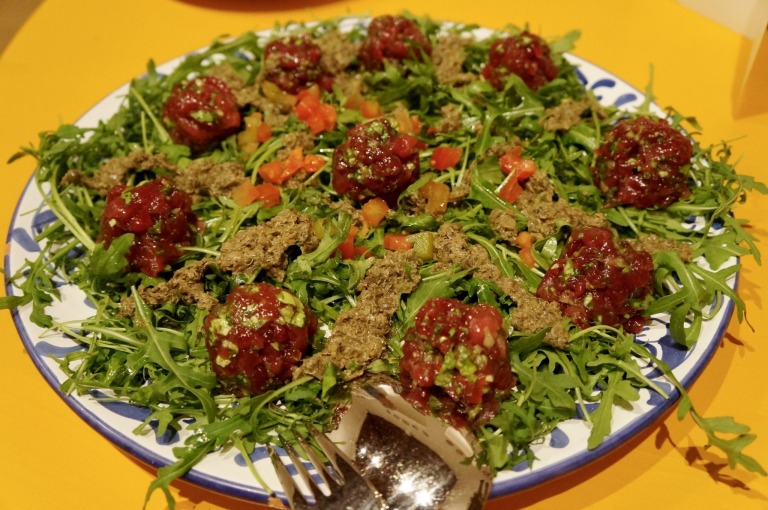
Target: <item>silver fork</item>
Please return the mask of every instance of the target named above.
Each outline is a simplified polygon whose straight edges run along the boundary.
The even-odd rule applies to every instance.
[[[293,447],[281,438],[280,442],[301,477],[308,487],[315,501],[314,505],[309,503],[276,451],[271,445],[267,445],[268,452],[287,500],[293,510],[379,510],[386,507],[381,502],[381,497],[369,482],[361,476],[358,470],[339,448],[323,434],[313,433],[313,437],[329,461],[332,469],[322,462],[308,444],[300,438],[296,439],[313,467],[329,489],[329,494],[325,494],[309,473]]]

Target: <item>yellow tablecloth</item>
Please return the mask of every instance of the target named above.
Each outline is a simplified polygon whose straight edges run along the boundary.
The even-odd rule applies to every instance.
[[[276,22],[314,19],[349,14],[382,14],[407,10],[441,19],[466,21],[497,28],[507,24],[527,25],[545,36],[560,35],[577,27],[583,33],[574,53],[606,68],[642,90],[649,81],[650,65],[655,66],[654,91],[661,106],[673,105],[687,115],[695,115],[705,129],[704,141],[732,140],[737,156],[742,156],[739,171],[768,181],[768,114],[733,119],[731,91],[748,52],[747,40],[670,0],[630,1],[542,1],[476,0],[471,1],[273,0],[46,0],[26,24],[0,59],[0,162],[0,232],[6,232],[16,201],[34,168],[31,158],[4,164],[17,148],[36,142],[38,132],[74,120],[105,95],[144,70],[149,57],[159,63],[209,43],[215,36],[271,27]],[[0,509],[139,509],[155,472],[117,449],[79,418],[44,381],[26,353],[7,312],[0,313],[3,352],[0,361]],[[699,448],[706,439],[690,420],[679,422],[672,414],[656,422],[641,435],[595,463],[536,488],[488,504],[488,508],[593,509],[638,508],[768,508],[768,479],[730,468],[719,454]],[[751,426],[759,438],[747,451],[768,466],[768,400],[763,379],[768,365],[768,317],[763,309],[768,270],[749,258],[743,265],[740,292],[748,306],[749,324],[732,323],[714,359],[691,390],[696,405],[705,416],[732,415]],[[173,488],[182,509],[259,508],[179,481]],[[768,198],[754,196],[737,212],[754,223],[751,232],[765,242]],[[150,502],[149,509],[166,508],[160,492]]]

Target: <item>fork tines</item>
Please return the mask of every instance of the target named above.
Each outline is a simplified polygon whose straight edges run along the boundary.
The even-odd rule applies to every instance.
[[[313,432],[312,437],[328,459],[330,467],[325,464],[307,442],[297,436],[296,441],[328,490],[327,494],[310,474],[293,446],[279,437],[279,444],[286,452],[291,462],[306,485],[315,501],[314,506],[309,502],[284,464],[276,450],[269,444],[267,448],[281,485],[289,503],[294,510],[314,509],[341,510],[378,510],[384,507],[379,500],[379,495],[368,481],[364,479],[345,454],[323,434]]]

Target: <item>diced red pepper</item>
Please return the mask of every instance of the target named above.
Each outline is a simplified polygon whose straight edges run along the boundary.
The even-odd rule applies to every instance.
[[[510,203],[514,203],[518,199],[522,193],[523,189],[517,179],[512,176],[507,178],[499,189],[498,192],[499,197],[506,201]]]
[[[312,134],[319,134],[325,130],[325,121],[321,117],[316,115],[313,115],[306,119],[305,118],[305,122],[309,129]]]
[[[413,248],[414,244],[409,238],[410,234],[386,234],[383,239],[383,247],[388,250],[393,251],[406,251]]]
[[[300,147],[295,147],[290,151],[287,159],[285,160],[284,165],[285,171],[291,176],[298,172],[303,167],[304,161],[303,149]]]
[[[264,181],[275,184],[281,184],[290,178],[303,168],[304,162],[303,152],[301,147],[296,147],[290,152],[288,157],[284,160],[276,160],[265,164],[258,169],[258,173]]]
[[[366,246],[355,246],[354,248],[354,252],[356,257],[361,257],[368,258],[372,256],[373,255]]]
[[[354,90],[348,97],[343,106],[347,109],[360,109],[364,99],[359,90]]]
[[[264,183],[255,185],[248,181],[244,181],[233,191],[232,199],[241,207],[260,200],[265,208],[276,206],[280,203],[280,192],[278,187],[270,183]]]
[[[354,259],[356,255],[357,248],[354,244],[358,231],[358,227],[352,226],[349,231],[345,240],[338,246],[337,250],[341,255],[342,259]]]
[[[269,124],[263,122],[258,125],[256,129],[257,140],[262,143],[268,140],[272,137],[272,130]]]
[[[398,107],[393,112],[397,127],[398,132],[412,134],[417,133],[421,130],[422,124],[417,115],[411,115],[407,109],[403,107]]]
[[[381,221],[385,218],[390,209],[385,200],[381,198],[377,197],[369,200],[363,205],[361,211],[363,220],[368,226],[375,227],[379,225]]]
[[[360,111],[363,117],[370,119],[382,116],[382,111],[379,103],[375,100],[363,100],[360,106]]]
[[[282,183],[285,179],[283,176],[283,163],[276,160],[263,165],[258,169],[258,173],[262,179],[270,183]]]
[[[525,264],[529,267],[534,267],[536,263],[532,250],[533,246],[533,238],[529,231],[520,231],[515,238],[515,243],[520,249],[519,254],[524,264]]]
[[[334,129],[336,125],[337,117],[337,112],[335,108],[330,104],[322,103],[320,106],[320,114],[325,124],[325,131],[329,131]]]
[[[445,184],[431,180],[419,189],[419,194],[427,200],[425,208],[426,212],[432,215],[446,213],[450,192],[450,188]]]
[[[430,166],[435,170],[441,171],[455,166],[460,161],[462,154],[462,149],[457,147],[436,147],[433,152],[430,159]]]
[[[516,173],[518,182],[523,182],[532,176],[538,168],[534,160],[522,158],[522,146],[517,146],[510,149],[499,158],[500,165],[503,172],[508,175],[512,173]]]
[[[519,197],[523,190],[520,184],[528,179],[538,170],[535,161],[521,157],[522,151],[522,146],[516,146],[504,153],[499,159],[501,169],[507,176],[498,191],[499,196],[506,201],[513,204]]]
[[[302,169],[308,172],[312,173],[317,171],[323,168],[326,164],[326,159],[320,155],[314,154],[308,154],[304,156],[302,165]]]
[[[268,140],[272,135],[272,130],[269,124],[263,121],[262,112],[255,112],[242,119],[244,120],[245,128],[237,134],[237,142],[238,146],[244,154],[249,155],[253,153],[258,148],[260,144]]]
[[[317,135],[323,132],[332,130],[336,127],[337,114],[335,108],[331,105],[322,102],[320,93],[317,87],[311,87],[300,92],[297,96],[297,102],[293,107],[293,111],[297,116],[298,119],[304,121],[308,126],[312,134]]]

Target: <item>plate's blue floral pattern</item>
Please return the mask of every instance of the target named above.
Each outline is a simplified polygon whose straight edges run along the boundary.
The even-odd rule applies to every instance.
[[[617,107],[621,107],[636,102],[639,98],[638,93],[634,92],[625,92],[615,97],[610,103],[606,103],[602,95],[602,89],[614,89],[617,85],[616,79],[610,78],[601,78],[595,81],[590,82],[583,72],[577,68],[576,72],[579,79],[585,86],[588,89],[592,91],[597,99],[605,104],[611,104]]]
[[[534,450],[538,460],[530,467],[526,462],[498,475],[493,486],[492,497],[501,496],[535,485],[579,467],[599,457],[638,433],[659,417],[674,401],[643,389],[646,396],[634,404],[631,410],[617,409],[614,413],[613,432],[602,445],[594,450],[587,450],[586,445],[589,429],[580,417],[563,423]],[[85,396],[62,395],[65,401],[86,421],[120,447],[146,462],[156,466],[174,462],[172,447],[183,440],[184,433],[168,432],[162,435],[151,433],[136,435],[133,430],[150,416],[147,410],[111,399],[107,393],[95,391]],[[681,349],[671,340],[663,317],[658,318],[635,339],[673,368],[678,378],[687,386],[703,370],[723,335],[734,306],[728,301],[714,319],[704,324],[699,342],[690,350]],[[42,195],[31,182],[21,196],[8,236],[8,249],[5,261],[6,274],[13,274],[23,266],[26,259],[35,258],[42,248],[34,238],[56,218],[42,206]],[[255,481],[244,458],[235,451],[222,451],[208,456],[186,476],[189,481],[238,497],[264,501],[268,495]],[[51,335],[30,322],[28,307],[14,312],[14,319],[23,342],[39,370],[57,392],[64,379],[57,360],[69,353],[83,348],[67,337]],[[643,94],[610,73],[577,57],[569,55],[583,85],[593,91],[602,103],[628,109],[638,107],[644,99]],[[81,292],[62,281],[57,282],[62,294],[61,302],[54,305],[53,312],[59,319],[74,319],[91,316],[93,311]],[[82,117],[79,124],[89,126],[108,116],[116,109],[128,89],[125,85],[99,103]],[[257,447],[249,459],[271,487],[279,487],[264,447]],[[650,365],[645,371],[668,395],[677,396],[676,390]],[[179,63],[179,59],[158,67],[158,72],[168,72]],[[13,287],[7,286],[9,296],[18,292]],[[349,26],[362,22],[358,19],[349,19]],[[480,29],[479,34],[487,36],[490,32]],[[587,404],[590,411],[597,404]],[[156,431],[156,423],[149,426]]]

